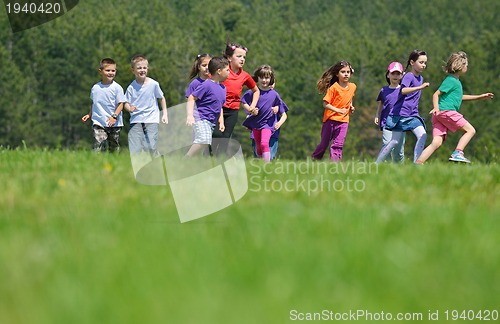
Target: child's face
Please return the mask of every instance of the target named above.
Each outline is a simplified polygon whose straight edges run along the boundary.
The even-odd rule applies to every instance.
[[[419,74],[423,72],[423,70],[425,70],[427,62],[427,56],[425,55],[420,55],[416,61],[410,61],[412,68],[417,74]]]
[[[103,84],[104,83],[112,83],[112,82],[116,75],[116,65],[114,64],[105,64],[100,70],[99,68],[99,73],[101,76]]]
[[[270,81],[271,81],[271,77],[269,76],[259,76],[258,79],[259,84],[262,89],[267,89],[271,86]]]
[[[237,47],[233,53],[233,55],[228,58],[233,69],[234,70],[241,69],[245,63],[246,57],[246,52],[245,50]]]
[[[208,65],[211,59],[210,57],[207,57],[203,58],[199,66],[199,76],[204,79],[207,79],[209,76]]]
[[[403,75],[403,74],[398,71],[394,71],[390,73],[389,74],[388,76],[392,84],[398,84],[400,81]]]
[[[339,82],[340,83],[344,82],[345,83],[349,81],[351,74],[351,67],[349,66],[345,66],[347,67],[343,67],[337,74],[337,75]]]
[[[228,65],[223,68],[224,69],[219,69],[217,73],[218,73],[220,80],[218,81],[222,82],[226,80],[229,75],[229,65]]]
[[[148,69],[148,61],[144,60],[136,63],[134,65],[131,69],[133,74],[135,75],[136,79],[145,79],[147,75]]]

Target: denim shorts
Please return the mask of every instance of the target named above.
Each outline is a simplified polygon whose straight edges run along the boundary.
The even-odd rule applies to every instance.
[[[422,126],[426,129],[425,121],[419,116],[412,116],[408,117],[398,116],[388,116],[386,122],[385,129],[393,131],[411,131],[420,126]]]

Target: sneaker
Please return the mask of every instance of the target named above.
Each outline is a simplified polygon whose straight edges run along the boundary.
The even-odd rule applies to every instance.
[[[454,151],[449,159],[449,161],[459,162],[468,163],[472,163],[466,157],[465,159],[463,152],[459,151]]]

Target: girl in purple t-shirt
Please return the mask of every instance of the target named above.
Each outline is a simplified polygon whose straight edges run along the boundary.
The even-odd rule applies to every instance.
[[[196,58],[191,69],[189,79],[193,79],[192,80],[187,89],[185,95],[187,99],[199,85],[209,78],[208,65],[212,57],[210,54],[199,54]]]
[[[399,62],[392,62],[388,67],[385,75],[388,85],[383,87],[380,91],[377,97],[378,106],[376,114],[374,119],[374,123],[379,126],[382,133],[382,145],[386,145],[392,137],[392,131],[385,129],[386,121],[389,114],[393,107],[396,103],[400,89],[400,83],[404,72],[402,64]],[[393,149],[390,155],[392,155],[392,161],[401,163],[404,162],[404,148],[405,136],[403,132],[403,138]],[[387,156],[386,160],[390,160],[390,156]]]
[[[271,158],[269,142],[273,132],[276,130],[276,121],[275,114],[281,105],[281,99],[278,93],[272,87],[275,82],[273,69],[268,65],[262,65],[254,72],[253,79],[259,84],[260,96],[255,109],[251,107],[253,96],[253,92],[250,90],[245,93],[241,100],[246,111],[250,114],[243,123],[245,127],[252,129],[252,133],[256,143],[257,156],[263,158],[266,162],[270,162]]]
[[[414,163],[422,152],[425,144],[426,136],[425,122],[420,116],[418,110],[418,105],[422,89],[429,87],[429,83],[424,83],[421,73],[426,67],[427,61],[427,55],[425,51],[419,50],[415,50],[410,54],[406,68],[411,65],[411,71],[405,74],[401,82],[401,88],[396,103],[393,107],[387,118],[385,128],[393,132],[391,139],[387,144],[383,146],[377,158],[376,163],[382,163],[393,149],[397,145],[401,142],[406,131],[411,131],[417,138],[414,150]]]

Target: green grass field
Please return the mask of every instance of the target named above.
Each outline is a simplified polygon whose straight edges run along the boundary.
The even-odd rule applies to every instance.
[[[68,151],[0,150],[0,323],[52,324],[85,323],[287,323],[307,314],[326,310],[338,313],[362,310],[375,314],[420,313],[425,323],[430,313],[439,311],[439,323],[446,322],[445,312],[455,310],[500,311],[500,216],[499,189],[500,167],[495,164],[451,164],[434,160],[419,168],[411,164],[377,166],[370,162],[347,161],[341,164],[315,164],[302,161],[278,161],[270,165],[247,161],[249,192],[235,204],[210,216],[180,224],[170,190],[167,186],[144,186],[135,181],[127,153],[115,155]],[[358,322],[375,322],[362,317]]]

